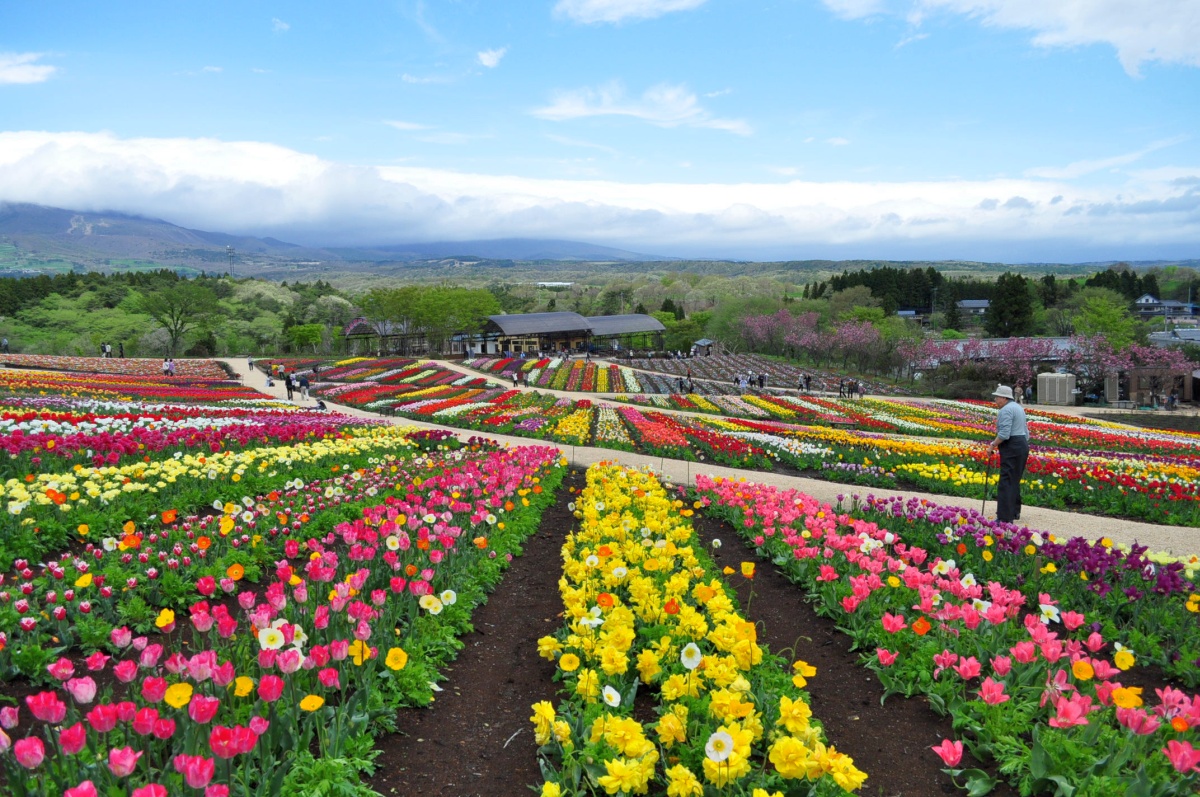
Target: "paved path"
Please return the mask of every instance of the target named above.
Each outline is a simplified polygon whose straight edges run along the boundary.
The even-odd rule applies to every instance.
[[[326,399],[326,404],[344,414],[415,427],[448,430],[463,440],[473,437],[483,437],[514,446],[540,444],[559,448],[571,464],[585,467],[600,461],[615,461],[634,467],[649,466],[675,484],[692,484],[697,474],[738,479],[802,491],[826,502],[836,505],[838,496],[863,495],[917,497],[942,505],[980,509],[980,500],[910,491],[876,489],[768,472],[751,471],[592,447],[562,445],[547,441],[461,429],[380,414],[334,403]],[[1106,517],[1028,506],[1023,509],[1023,520],[1030,528],[1062,537],[1083,536],[1090,539],[1109,538],[1124,546],[1136,543],[1178,556],[1200,556],[1200,529],[1149,524]],[[256,372],[244,380],[247,385],[282,399],[287,395],[280,380],[268,389],[264,374]],[[223,359],[235,372],[244,376],[247,372],[245,360]],[[537,389],[579,399],[581,394]],[[315,406],[315,400],[295,402],[300,406]],[[460,367],[453,367],[463,373],[480,374]],[[988,501],[988,510],[994,513],[995,503]]]

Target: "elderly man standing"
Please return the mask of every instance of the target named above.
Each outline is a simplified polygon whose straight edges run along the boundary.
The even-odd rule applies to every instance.
[[[1025,469],[1029,451],[1028,432],[1024,409],[1015,401],[1012,387],[1000,385],[992,395],[995,399],[998,409],[996,438],[989,443],[989,448],[998,451],[1000,456],[1000,472],[997,496],[997,520],[1004,522],[1019,521],[1022,506],[1020,490],[1022,476]]]

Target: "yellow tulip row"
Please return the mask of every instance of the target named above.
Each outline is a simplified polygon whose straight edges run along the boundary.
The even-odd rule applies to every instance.
[[[788,694],[762,689],[765,668],[780,666],[777,659],[764,659],[755,624],[742,617],[721,580],[706,567],[688,517],[693,514],[650,473],[604,463],[589,468],[586,486],[574,510],[581,527],[564,544],[561,586],[567,629],[539,641],[539,653],[556,664],[571,697],[558,713],[549,702],[536,704],[532,720],[545,757],[562,759],[563,777],[545,782],[542,797],[568,794],[572,756],[600,757],[606,773],[593,781],[609,794],[644,794],[655,784],[672,797],[700,797],[707,788],[771,797],[770,789],[785,789],[787,779],[816,781],[828,776],[842,789],[854,790],[866,779],[849,758],[826,745],[799,690],[814,671],[799,661]],[[644,725],[630,716],[637,684],[657,690],[660,719]],[[574,709],[589,721],[584,738],[571,734]]]

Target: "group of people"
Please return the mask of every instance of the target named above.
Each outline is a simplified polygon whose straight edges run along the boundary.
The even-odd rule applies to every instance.
[[[100,356],[103,358],[113,358],[113,348],[110,343],[105,342],[100,345]],[[125,358],[123,342],[118,343],[118,354],[119,358]],[[7,353],[7,340],[5,340],[5,350]]]
[[[857,380],[851,379],[843,379],[839,381],[839,398],[864,398],[866,394],[866,388],[865,384]]]
[[[162,372],[164,376],[176,376],[176,366],[173,358],[164,358],[162,366]]]
[[[762,373],[756,374],[752,369],[746,373],[739,373],[734,376],[732,382],[738,387],[740,391],[745,392],[749,389],[765,390],[767,382],[766,374]]]

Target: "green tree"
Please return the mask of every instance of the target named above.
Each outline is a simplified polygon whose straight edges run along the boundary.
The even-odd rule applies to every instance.
[[[1131,314],[1124,296],[1110,289],[1092,287],[1083,289],[1070,302],[1074,312],[1071,318],[1075,333],[1086,336],[1099,335],[1105,338],[1114,351],[1121,351],[1144,338],[1144,325]]]
[[[220,311],[216,295],[211,289],[193,282],[183,282],[173,287],[146,294],[137,305],[139,312],[149,316],[166,331],[169,355],[175,356],[186,334],[195,329],[207,325]]]
[[[1004,338],[1028,335],[1032,331],[1034,319],[1034,308],[1028,280],[1019,274],[1005,273],[999,277],[985,319],[985,328],[990,335]]]
[[[316,323],[293,326],[287,330],[287,337],[297,351],[306,346],[311,346],[315,354],[322,340],[325,328],[323,324]]]

